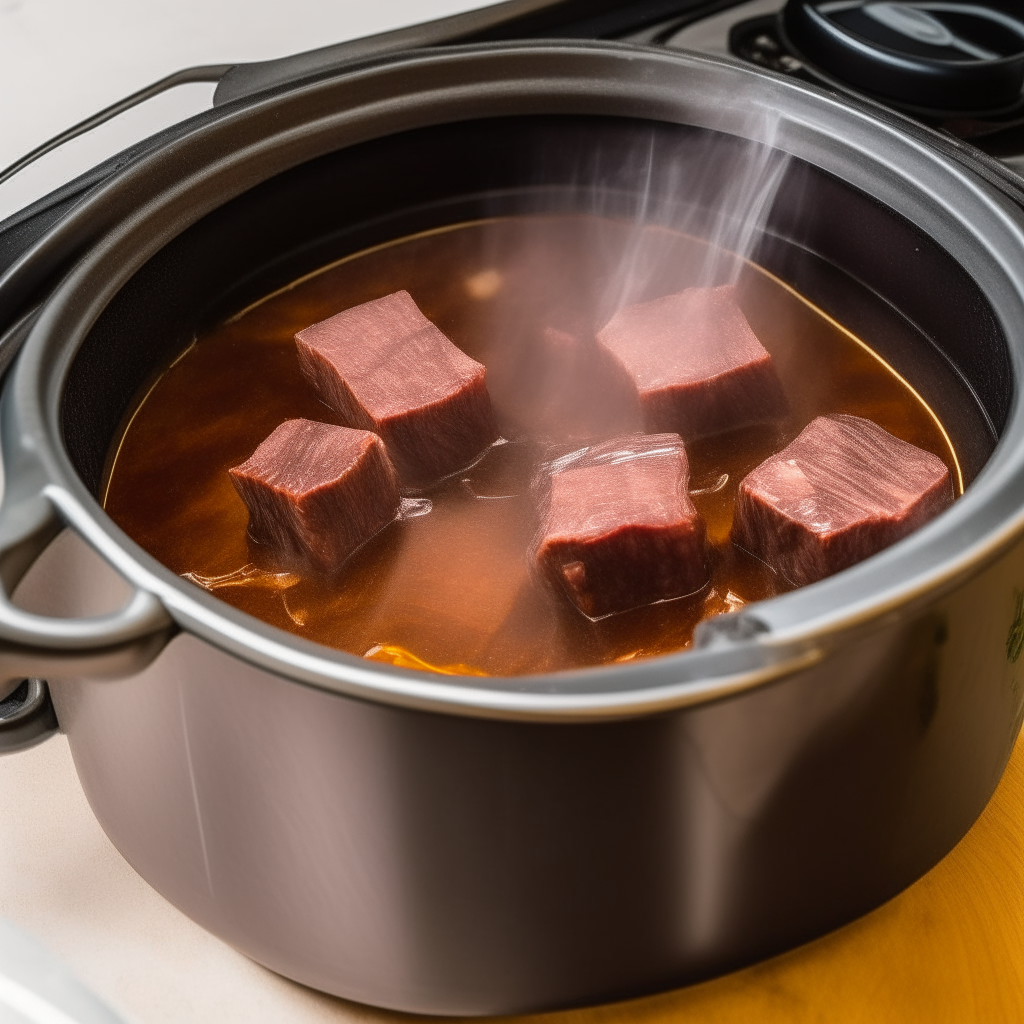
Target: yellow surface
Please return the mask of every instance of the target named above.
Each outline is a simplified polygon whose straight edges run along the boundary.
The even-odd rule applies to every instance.
[[[585,1010],[516,1019],[558,1024],[663,1024],[694,1021],[702,1024],[781,1023],[792,1024],[905,1024],[1019,1024],[1024,1021],[1024,736],[1022,732],[998,789],[976,824],[952,852],[920,881],[873,913],[800,949],[716,980],[659,996]]]

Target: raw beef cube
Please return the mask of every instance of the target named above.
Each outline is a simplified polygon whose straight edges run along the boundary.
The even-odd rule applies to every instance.
[[[352,426],[379,433],[404,482],[419,487],[461,469],[497,438],[497,429],[486,384],[484,366],[460,351],[419,309],[405,290],[350,308],[295,335],[301,368],[324,402]]]
[[[279,425],[244,463],[229,470],[234,485],[249,511],[249,534],[256,542],[270,546],[286,558],[296,559],[319,571],[334,572],[361,546],[394,519],[400,502],[397,477],[381,439],[371,432],[295,418]]]
[[[764,461],[741,481],[735,508],[731,539],[798,586],[814,582],[850,566],[901,539],[948,507],[954,499],[948,467],[936,456],[896,438],[872,421],[849,415],[817,417],[786,448]]]
[[[689,466],[682,441],[677,434],[631,435],[600,444],[556,461],[552,466],[549,498],[544,512],[535,555],[539,570],[564,590],[579,610],[592,619],[692,593],[702,588],[708,580],[704,525],[688,495]]]
[[[598,342],[614,356],[634,386],[646,431],[676,431],[688,440],[774,419],[786,413],[787,404],[769,354],[757,339],[738,304],[735,285],[692,289],[621,309],[598,334]]]

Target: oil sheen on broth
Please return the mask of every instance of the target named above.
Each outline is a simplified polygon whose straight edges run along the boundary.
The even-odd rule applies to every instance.
[[[872,419],[893,434],[943,458],[958,481],[954,454],[936,418],[911,389],[863,344],[767,273],[748,263],[739,268],[741,304],[756,334],[772,356],[790,403],[789,416],[776,424],[736,431],[687,445],[693,500],[707,524],[713,574],[707,588],[692,596],[591,622],[531,574],[527,555],[537,522],[529,481],[549,445],[578,446],[580,436],[617,429],[615,403],[587,393],[567,374],[543,372],[534,356],[544,327],[594,333],[624,301],[641,301],[697,282],[707,254],[701,242],[665,229],[647,228],[638,240],[636,226],[591,216],[547,216],[473,222],[403,239],[353,256],[300,280],[203,335],[151,384],[134,407],[108,460],[104,505],[115,521],[155,558],[245,612],[292,633],[351,653],[409,667],[464,674],[516,675],[627,661],[685,649],[699,620],[791,589],[781,577],[728,541],[737,484],[747,472],[790,441],[816,415],[845,412]],[[300,373],[293,337],[297,331],[343,309],[400,289],[409,290],[424,313],[462,349],[488,367],[488,385],[504,438],[478,464],[430,489],[431,512],[394,522],[353,557],[334,580],[307,578],[281,568],[246,537],[247,513],[227,474],[286,418],[338,422]]]

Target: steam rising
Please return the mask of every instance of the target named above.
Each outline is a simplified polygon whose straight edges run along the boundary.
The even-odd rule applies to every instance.
[[[518,234],[505,228],[491,232],[490,250],[481,254],[480,269],[465,280],[465,296],[484,307],[493,344],[482,355],[488,366],[489,389],[503,423],[513,422],[515,435],[568,443],[638,429],[637,412],[624,385],[593,338],[621,308],[696,287],[736,284],[762,236],[789,164],[789,157],[774,146],[778,125],[753,116],[743,130],[754,139],[692,129],[647,128],[624,143],[620,134],[610,135],[605,146],[594,147],[592,135],[573,152],[573,140],[534,169],[534,184],[516,199],[535,214],[581,215],[587,224],[574,226],[571,243],[555,217],[526,217]]]
[[[765,141],[756,142],[718,134],[701,134],[684,142],[652,132],[647,146],[630,155],[625,176],[632,178],[636,197],[632,223],[607,292],[608,318],[621,307],[689,287],[736,283],[765,226],[790,160],[786,154],[773,146],[778,121],[765,125],[749,124],[750,132]],[[593,212],[607,216],[620,204],[620,188],[609,189],[598,179],[585,187]],[[677,244],[678,238],[666,238],[665,228],[704,242],[681,259],[666,252],[666,245]]]
[[[378,576],[365,637],[367,656],[402,666],[448,671],[516,671],[526,650],[540,650],[558,666],[579,646],[600,662],[596,646],[613,642],[616,657],[643,656],[640,639],[611,641],[581,614],[566,615],[563,600],[535,576],[529,556],[550,467],[585,456],[595,442],[642,429],[635,386],[595,336],[621,308],[694,287],[735,283],[762,233],[787,167],[786,157],[772,146],[773,127],[750,123],[748,132],[762,141],[665,126],[610,132],[596,148],[592,128],[552,149],[528,151],[529,186],[494,198],[493,216],[471,235],[475,249],[460,250],[464,268],[457,294],[437,305],[436,313],[451,337],[487,366],[487,384],[503,436],[514,443],[498,444],[447,484],[452,492],[437,493],[433,513],[403,526],[406,541],[396,546],[386,575]],[[719,470],[700,487],[709,495],[722,490],[730,478]],[[423,269],[423,274],[443,281],[446,266]],[[721,609],[730,610],[743,601],[730,592]],[[436,571],[441,551],[444,571]]]

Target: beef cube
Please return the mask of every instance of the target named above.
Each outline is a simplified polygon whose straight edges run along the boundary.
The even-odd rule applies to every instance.
[[[896,542],[934,517],[954,501],[950,473],[940,458],[894,437],[872,421],[851,415],[818,416],[786,448],[764,461],[740,482],[731,535],[733,542],[755,555],[797,586],[812,583],[848,567]]]
[[[774,419],[785,414],[788,405],[769,355],[755,335],[737,301],[735,285],[691,289],[620,309],[597,336],[598,342],[614,356],[634,387],[646,431],[674,431],[688,440]]]
[[[403,290],[349,309],[299,332],[295,337],[302,371],[316,388],[322,400],[349,425],[379,433],[404,483],[422,487],[463,467],[497,438],[497,429],[486,384],[486,368],[462,352],[421,312],[407,291]]]
[[[394,519],[400,502],[397,477],[380,437],[366,431],[295,418],[279,425],[244,463],[229,470],[233,484],[249,510],[249,534],[255,542],[268,545],[284,559],[299,562],[321,572],[334,572],[361,546]]]
[[[683,443],[677,434],[624,436],[595,446],[554,462],[549,482],[550,490],[535,550],[536,565],[543,575],[564,590],[579,610],[593,619],[636,607],[683,596],[701,589],[708,580],[704,525],[688,495],[689,467]]]

